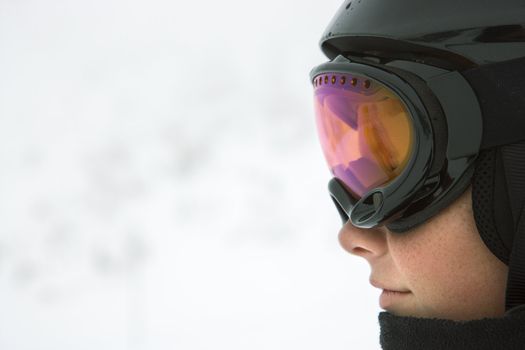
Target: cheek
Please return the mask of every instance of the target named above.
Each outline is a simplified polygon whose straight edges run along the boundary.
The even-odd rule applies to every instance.
[[[466,296],[470,293],[464,288],[473,285],[465,279],[472,275],[463,271],[464,264],[457,260],[457,256],[450,255],[449,252],[442,254],[437,251],[432,251],[422,258],[412,261],[416,264],[412,264],[406,266],[407,272],[411,280],[414,284],[414,293],[421,306],[427,311],[433,315],[439,315],[458,307],[467,301]]]
[[[453,289],[455,286],[450,281],[454,280],[459,276],[451,275],[451,272],[457,273],[451,268],[454,264],[450,262],[448,254],[444,254],[438,249],[427,249],[425,245],[419,244],[417,246],[413,243],[409,246],[413,249],[407,249],[404,247],[393,247],[391,250],[392,256],[401,274],[405,279],[407,286],[411,290],[414,295],[414,302],[417,309],[413,311],[419,316],[425,316],[422,314],[434,314],[440,310],[447,299],[457,292]]]
[[[406,285],[413,293],[413,299],[408,311],[414,316],[459,319],[467,319],[477,317],[476,313],[483,309],[488,310],[488,303],[493,303],[492,309],[500,304],[500,300],[494,295],[502,291],[496,291],[493,286],[488,286],[487,282],[494,273],[487,261],[488,256],[478,254],[479,247],[473,247],[471,241],[457,241],[453,244],[448,244],[435,235],[436,239],[414,240],[407,244],[392,244],[391,253],[400,274]]]

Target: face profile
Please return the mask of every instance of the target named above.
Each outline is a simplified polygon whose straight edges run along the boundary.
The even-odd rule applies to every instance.
[[[340,229],[338,237],[341,246],[350,253],[367,260],[371,268],[370,283],[379,289],[388,289],[399,293],[384,292],[381,297],[380,307],[395,315],[428,318],[441,318],[455,320],[471,320],[489,317],[501,317],[505,311],[504,306],[508,267],[489,251],[478,233],[472,211],[472,185],[450,205],[426,222],[404,233],[393,233],[384,226],[367,229],[356,227],[349,221]]]
[[[343,223],[338,235],[339,243],[349,254],[366,260],[370,267],[369,283],[380,290],[378,320],[380,331],[379,342],[383,350],[416,349],[506,349],[522,349],[525,342],[525,173],[525,99],[525,61],[522,26],[525,10],[520,1],[480,4],[474,0],[464,0],[459,7],[455,1],[377,0],[347,0],[342,3],[322,34],[318,45],[328,60],[313,67],[309,74],[313,90],[315,119],[321,147],[332,176],[328,183],[328,192]],[[362,335],[366,326],[358,319],[354,328]]]

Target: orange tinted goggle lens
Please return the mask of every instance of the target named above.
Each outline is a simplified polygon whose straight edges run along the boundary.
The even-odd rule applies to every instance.
[[[411,155],[414,142],[413,124],[409,112],[401,98],[389,88],[379,82],[369,78],[351,74],[331,73],[323,73],[314,78],[316,124],[324,155],[334,177],[338,178],[352,194],[358,199],[371,189],[385,185],[394,180],[405,168]]]

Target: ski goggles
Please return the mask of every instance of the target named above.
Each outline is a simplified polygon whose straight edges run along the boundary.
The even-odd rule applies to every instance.
[[[367,228],[385,224],[394,231],[404,231],[423,221],[417,214],[426,208],[427,217],[434,214],[460,192],[466,188],[473,173],[475,160],[481,145],[482,131],[482,114],[476,95],[466,79],[456,71],[448,71],[435,67],[406,63],[403,68],[372,63],[352,61],[340,55],[333,60],[316,67],[309,73],[314,90],[314,103],[317,131],[324,156],[333,177],[328,186],[330,194],[344,222],[350,219],[355,226]]]

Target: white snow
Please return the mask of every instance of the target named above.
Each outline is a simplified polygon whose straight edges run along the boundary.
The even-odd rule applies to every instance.
[[[368,284],[369,268],[365,260],[346,253],[336,241],[341,222],[326,190],[330,175],[316,138],[309,70],[325,60],[317,42],[341,1],[293,1],[125,1],[5,0],[0,3],[0,349],[176,349],[187,350],[210,349],[379,349],[378,292]]]

